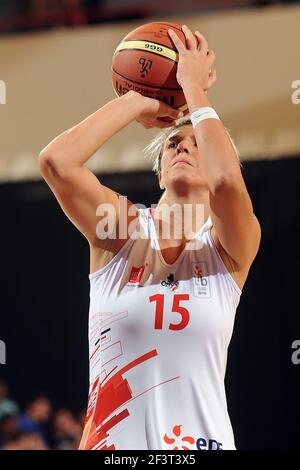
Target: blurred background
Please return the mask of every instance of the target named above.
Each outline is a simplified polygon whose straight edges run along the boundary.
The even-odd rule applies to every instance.
[[[5,449],[76,449],[81,435],[88,394],[88,363],[89,255],[87,242],[64,215],[49,188],[39,175],[38,153],[58,134],[74,125],[115,97],[112,87],[110,65],[115,48],[128,32],[144,23],[160,20],[186,24],[193,30],[200,29],[216,54],[217,83],[209,93],[209,98],[232,136],[241,154],[244,177],[262,228],[262,240],[260,250],[250,272],[237,312],[234,332],[229,350],[226,380],[228,407],[234,429],[237,449],[272,449],[299,448],[298,425],[300,418],[300,325],[298,289],[299,267],[298,243],[300,233],[299,214],[300,158],[300,2],[216,0],[211,1],[64,0],[0,0],[0,198],[1,232],[0,359],[0,447]],[[135,122],[116,135],[97,152],[88,164],[103,183],[137,203],[148,205],[158,202],[160,191],[150,163],[143,158],[142,150],[157,131],[144,129]]]

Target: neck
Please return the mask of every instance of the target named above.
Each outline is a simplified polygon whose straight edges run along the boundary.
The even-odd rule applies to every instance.
[[[166,189],[158,203],[157,207],[154,212],[154,217],[157,221],[159,226],[163,224],[170,226],[172,234],[176,229],[177,233],[181,233],[181,240],[189,240],[201,227],[207,220],[210,214],[209,199],[209,191],[205,188],[195,188],[185,192],[183,190],[179,193],[171,189]]]

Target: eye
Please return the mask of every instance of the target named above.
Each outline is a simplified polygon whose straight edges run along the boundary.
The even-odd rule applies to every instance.
[[[168,146],[167,148],[171,148],[171,146],[176,145],[177,145],[177,142],[171,142]]]

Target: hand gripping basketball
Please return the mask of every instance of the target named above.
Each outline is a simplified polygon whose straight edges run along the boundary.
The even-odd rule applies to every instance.
[[[183,113],[175,109],[163,102],[156,99],[145,97],[135,91],[136,96],[139,101],[141,110],[139,114],[136,119],[144,128],[164,128],[169,127],[175,124],[175,120],[183,116]]]
[[[178,83],[176,77],[178,59],[179,55],[168,33],[169,28],[173,29],[184,44],[187,46],[185,36],[179,24],[167,22],[151,22],[140,26],[129,32],[122,40],[115,50],[112,60],[112,83],[115,92],[119,97],[130,90],[135,91],[148,98],[154,98],[167,104],[172,107],[182,111],[188,114],[188,108],[183,90]]]
[[[176,77],[179,84],[183,89],[188,82],[198,84],[203,90],[207,91],[216,81],[216,71],[212,67],[216,57],[214,52],[208,49],[208,44],[206,39],[197,30],[194,35],[186,25],[182,25],[182,29],[186,38],[187,48],[183,43],[175,32],[170,28],[168,32],[179,54],[179,57]]]

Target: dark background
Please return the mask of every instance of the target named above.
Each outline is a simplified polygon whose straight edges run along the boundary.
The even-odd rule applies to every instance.
[[[29,182],[0,185],[1,237],[1,262],[0,339],[5,341],[7,350],[6,365],[0,365],[0,374],[9,384],[12,395],[22,406],[38,392],[45,392],[57,406],[67,406],[75,411],[86,407],[88,391],[88,361],[89,257],[88,243],[66,217],[45,182]],[[238,449],[254,449],[299,448],[300,396],[300,365],[294,365],[291,360],[293,340],[300,339],[299,290],[299,212],[300,158],[286,158],[271,161],[244,162],[243,174],[262,228],[262,240],[259,252],[248,277],[237,312],[235,327],[229,350],[226,380],[228,405]],[[125,195],[134,202],[149,205],[158,201],[160,193],[154,174],[146,172],[141,173],[104,175],[99,178],[102,183]]]

